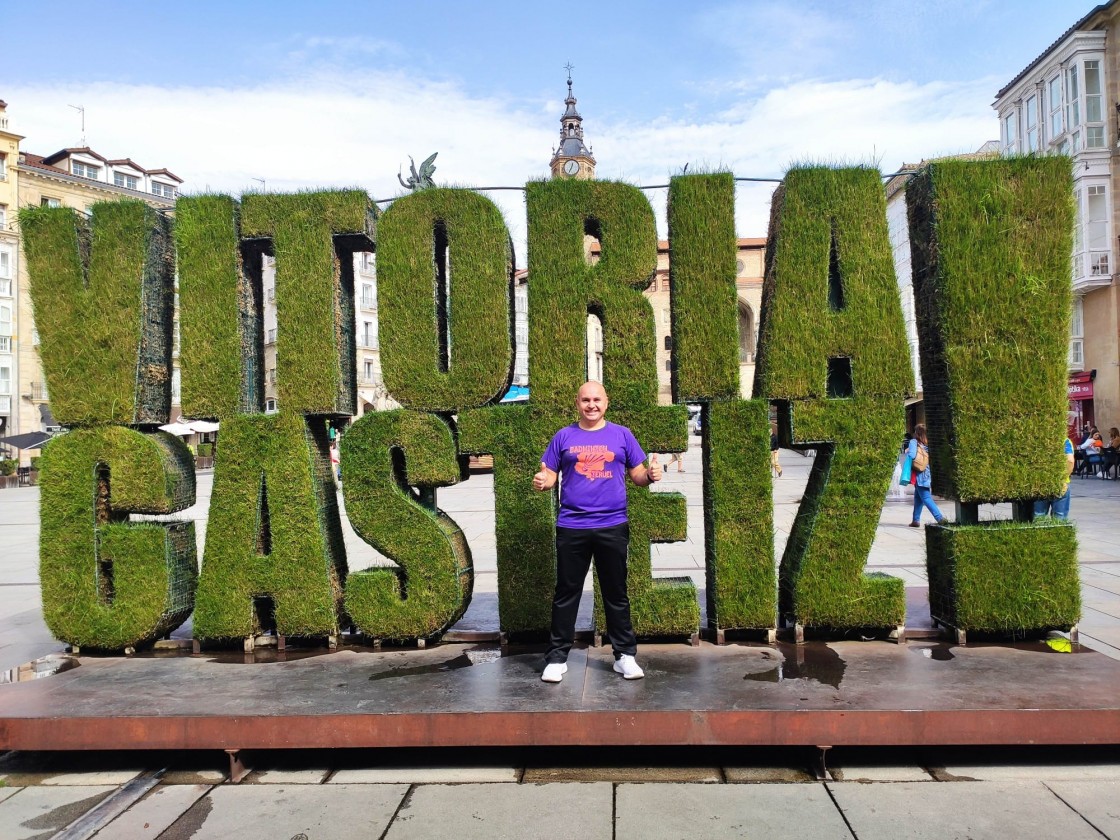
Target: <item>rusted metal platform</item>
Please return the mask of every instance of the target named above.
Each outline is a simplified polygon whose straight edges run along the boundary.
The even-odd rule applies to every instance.
[[[0,686],[0,749],[53,750],[106,749],[242,749],[348,747],[571,745],[755,745],[1120,744],[1120,663],[1094,652],[1056,653],[1040,642],[959,647],[920,640],[906,644],[852,641],[801,645],[644,645],[638,653],[647,678],[628,682],[613,672],[610,649],[574,649],[562,684],[542,684],[540,651],[500,651],[494,646],[451,644],[423,650],[343,650],[311,656],[293,651],[137,658],[81,658],[79,667],[46,678]]]

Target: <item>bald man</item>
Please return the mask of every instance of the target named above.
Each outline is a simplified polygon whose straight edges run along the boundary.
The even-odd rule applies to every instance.
[[[625,476],[639,486],[648,486],[662,478],[662,468],[653,454],[648,469],[644,464],[647,456],[629,429],[604,419],[610,401],[601,383],[587,381],[578,391],[576,402],[579,421],[561,429],[551,440],[532,485],[538,492],[552,489],[560,477],[560,504],[556,532],[557,581],[552,610],[551,634],[542,681],[559,684],[566,672],[566,661],[574,640],[575,625],[584,581],[593,558],[606,613],[607,632],[615,657],[614,670],[630,681],[645,676],[636,661],[636,639],[632,625],[626,581],[629,534]]]

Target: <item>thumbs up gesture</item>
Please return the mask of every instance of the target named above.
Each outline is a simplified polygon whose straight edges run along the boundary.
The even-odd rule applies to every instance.
[[[535,490],[542,491],[547,489],[552,486],[551,476],[545,469],[543,463],[540,471],[534,475],[532,483]]]
[[[650,456],[649,466],[647,471],[649,478],[651,484],[661,480],[662,476],[662,468],[658,461],[658,457],[656,453]]]

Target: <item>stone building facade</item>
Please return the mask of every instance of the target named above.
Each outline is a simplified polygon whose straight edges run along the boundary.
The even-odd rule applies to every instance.
[[[44,157],[18,148],[22,137],[9,131],[5,103],[0,102],[0,245],[0,421],[5,435],[56,429],[52,415],[39,352],[25,260],[22,255],[17,213],[20,208],[32,206],[66,206],[88,216],[95,202],[137,198],[164,212],[172,212],[182,180],[168,169],[145,169],[129,158],[109,159],[88,147],[68,148]],[[172,420],[179,415],[178,322],[176,311],[173,362]]]
[[[1120,285],[1117,281],[1116,235],[1120,230],[1120,209],[1115,198],[1120,184],[1120,137],[1117,133],[1120,110],[1120,39],[1115,35],[1120,16],[1120,4],[1113,0],[1097,6],[1068,29],[997,93],[993,106],[999,116],[1003,154],[1068,154],[1073,166],[1076,219],[1070,277],[1075,300],[1070,330],[1069,383],[1071,429],[1087,421],[1103,428],[1120,424]]]

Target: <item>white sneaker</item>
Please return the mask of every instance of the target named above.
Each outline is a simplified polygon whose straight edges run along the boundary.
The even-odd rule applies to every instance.
[[[634,656],[623,654],[615,661],[614,666],[615,671],[622,674],[625,679],[629,680],[640,679],[644,677],[644,672],[637,663]]]
[[[545,668],[541,677],[542,681],[550,683],[558,683],[562,681],[563,677],[567,670],[567,663],[548,663]]]

